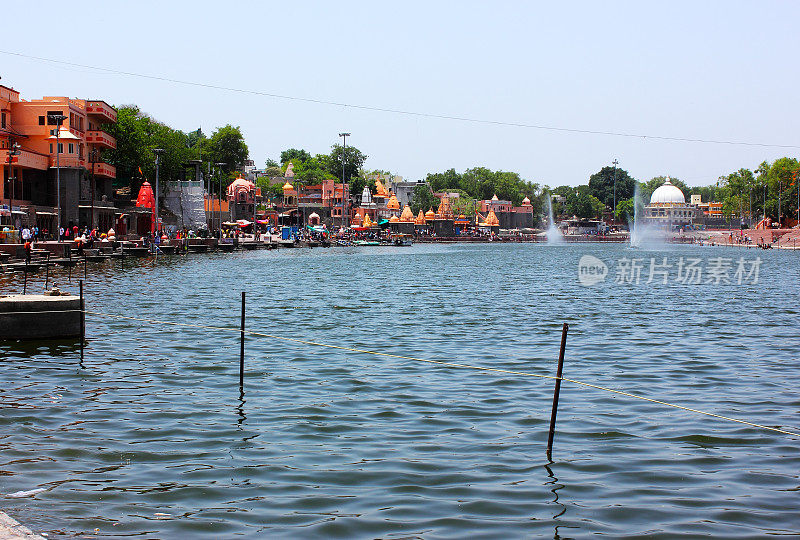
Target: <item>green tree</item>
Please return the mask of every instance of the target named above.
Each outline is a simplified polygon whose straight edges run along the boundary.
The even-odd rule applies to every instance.
[[[420,210],[424,212],[432,208],[435,210],[438,206],[439,200],[434,196],[430,186],[425,183],[418,183],[414,188],[411,203],[410,202],[412,211],[416,216]]]
[[[349,182],[351,178],[357,177],[359,171],[363,166],[368,157],[357,148],[353,146],[347,146],[344,151],[342,145],[334,144],[330,154],[326,156],[327,160],[322,164],[328,171],[332,175],[343,182]],[[343,154],[344,156],[344,178],[342,172]]]
[[[425,181],[432,191],[437,192],[449,189],[458,189],[462,187],[461,180],[461,175],[451,168],[442,173],[428,173],[426,177]],[[469,194],[474,195],[473,191],[465,190]]]
[[[264,172],[264,176],[272,178],[282,176],[284,173],[279,166],[267,166]]]
[[[616,210],[615,211],[615,219],[618,221],[626,221],[630,224],[633,220],[635,216],[635,207],[634,200],[635,199],[631,198],[620,201],[618,201]]]
[[[312,157],[308,156],[305,160],[293,159],[291,161],[295,178],[294,182],[298,182],[304,185],[310,185],[319,184],[328,178],[336,178],[327,169],[328,156],[322,154]],[[281,167],[284,174],[288,166],[289,162],[285,162]]]
[[[223,168],[227,174],[240,168],[249,157],[249,151],[239,127],[229,124],[214,131],[208,139],[203,140],[203,160],[207,162],[216,163],[225,163]]]
[[[600,171],[590,176],[588,186],[591,195],[600,200],[603,204],[609,208],[614,208],[615,179],[616,177],[616,200],[618,201],[634,197],[635,181],[624,169],[607,166],[602,168]]]
[[[270,183],[269,177],[263,176],[256,179],[256,186],[260,188],[262,192],[262,197],[266,198],[273,201],[281,199],[283,195],[282,183]]]
[[[455,216],[461,215],[462,214],[469,218],[474,217],[478,208],[477,200],[469,196],[469,194],[462,190],[447,190],[450,192],[454,192],[459,194],[459,196],[450,200],[451,208]]]
[[[297,165],[308,160],[312,157],[310,153],[302,149],[297,149],[291,148],[281,152],[280,157],[280,161],[283,166],[290,161]]]
[[[154,183],[155,173],[155,148],[166,150],[160,159],[159,176],[162,181],[179,180],[182,176],[184,163],[196,156],[190,144],[190,138],[187,134],[169,127],[145,114],[135,105],[117,107],[118,121],[113,124],[105,124],[102,128],[117,139],[117,149],[103,151],[102,158],[117,168],[117,177],[114,183],[116,187],[130,186],[131,197],[135,197],[144,177]]]

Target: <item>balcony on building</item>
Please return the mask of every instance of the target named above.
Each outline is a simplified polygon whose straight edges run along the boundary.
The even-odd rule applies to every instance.
[[[86,100],[86,113],[102,122],[112,123],[116,123],[117,119],[117,111],[105,102],[101,100]]]
[[[11,162],[12,166],[41,170],[46,170],[49,166],[48,161],[48,157],[46,154],[42,154],[26,150],[21,150],[19,155],[12,158]],[[0,156],[4,165],[8,165],[8,150],[5,150]]]
[[[117,149],[117,143],[115,138],[102,130],[90,130],[86,132],[86,140],[87,144],[109,149]]]
[[[80,168],[86,166],[85,160],[74,154],[66,154],[62,153],[58,159],[56,155],[50,155],[50,167],[71,168]]]
[[[103,162],[93,163],[93,171],[96,176],[104,177],[113,179],[116,178],[116,168],[112,165]]]

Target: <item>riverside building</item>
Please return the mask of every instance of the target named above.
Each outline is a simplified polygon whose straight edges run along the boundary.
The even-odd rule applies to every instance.
[[[649,203],[645,207],[645,220],[649,223],[665,229],[671,229],[692,224],[697,212],[696,207],[686,203],[683,192],[668,179],[652,193]]]
[[[91,225],[106,230],[113,226],[115,214],[113,202],[112,182],[116,176],[116,168],[103,161],[102,150],[116,148],[116,140],[103,128],[117,121],[117,111],[104,101],[49,96],[29,101],[21,99],[18,90],[0,85],[0,202],[0,223],[16,227],[33,226],[54,233],[58,222],[57,215],[59,202],[56,185],[60,183],[60,222],[63,227],[74,225]],[[60,182],[57,179],[57,166],[60,170]]]

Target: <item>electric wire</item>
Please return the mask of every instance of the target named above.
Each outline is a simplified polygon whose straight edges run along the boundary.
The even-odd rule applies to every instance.
[[[276,99],[332,106],[359,110],[433,119],[456,121],[470,123],[578,134],[597,135],[639,139],[649,139],[661,141],[774,148],[800,149],[800,145],[764,143],[760,142],[697,138],[631,133],[618,131],[585,129],[539,124],[487,119],[456,115],[441,114],[343,102],[318,98],[304,97],[221,85],[196,81],[183,80],[169,77],[96,66],[37,56],[11,51],[0,50],[1,54],[73,67],[94,70],[112,74],[153,80],[177,84],[265,97]]]

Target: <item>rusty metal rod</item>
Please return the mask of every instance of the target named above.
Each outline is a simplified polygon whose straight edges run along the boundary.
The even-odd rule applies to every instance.
[[[551,461],[551,455],[555,429],[561,382],[566,342],[569,325],[564,322],[562,329],[562,335],[558,363],[551,414],[547,448],[547,458]]]

